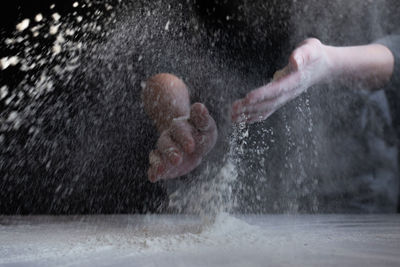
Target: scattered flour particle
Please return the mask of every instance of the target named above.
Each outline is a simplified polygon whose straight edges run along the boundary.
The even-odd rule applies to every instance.
[[[28,71],[35,68],[36,67],[36,63],[32,63],[31,65],[26,64],[22,64],[20,68],[21,71]]]
[[[35,16],[35,21],[38,22],[42,21],[43,19],[43,15],[40,13]]]
[[[79,24],[83,19],[83,17],[81,16],[77,16],[76,19],[76,20]]]
[[[58,13],[54,13],[53,12],[52,17],[54,21],[59,21],[61,17]]]
[[[57,43],[55,44],[54,45],[52,49],[53,55],[56,55],[60,53],[61,51],[61,45]]]
[[[9,115],[6,121],[7,122],[12,124],[14,129],[17,130],[20,128],[22,121],[22,120],[17,111],[12,111]]]
[[[53,5],[50,5],[50,9],[54,9],[55,8],[55,4],[51,4]]]
[[[43,26],[44,25],[38,25],[36,26],[35,26],[30,29],[32,33],[33,32],[40,30]]]
[[[50,28],[49,32],[51,35],[55,35],[58,31],[60,24],[56,25],[51,25]]]
[[[11,96],[5,100],[5,105],[8,106],[11,102],[13,100],[13,96]]]
[[[9,63],[8,57],[3,57],[5,58],[0,59],[0,66],[2,70],[4,70],[8,68],[10,64]]]
[[[14,66],[18,64],[19,62],[19,58],[17,56],[14,56],[10,57],[5,57],[1,59],[0,60],[0,66],[2,70],[4,70],[8,68],[10,66]]]
[[[111,5],[107,4],[106,3],[105,7],[107,11],[111,10],[113,7]]]
[[[25,39],[25,38],[20,36],[18,37],[17,37],[15,41],[18,43],[22,43]]]
[[[16,66],[19,62],[19,58],[17,56],[13,56],[9,58],[9,64],[12,66]]]
[[[62,34],[59,34],[56,39],[56,42],[60,44],[65,42],[65,40]]]
[[[168,20],[165,26],[165,30],[168,31],[169,30],[170,22],[169,20]]]
[[[6,38],[5,40],[5,44],[7,45],[11,45],[11,44],[15,43],[15,40],[10,38]]]
[[[16,111],[12,111],[9,115],[6,121],[8,122],[12,122],[16,120],[18,117],[18,113]]]
[[[36,37],[40,34],[38,33],[40,32],[36,31],[34,32],[33,33],[33,37]]]
[[[5,85],[1,87],[0,90],[0,100],[4,99],[8,94],[9,92],[8,87]]]
[[[30,21],[29,19],[24,19],[23,21],[16,25],[16,29],[21,32],[22,31],[23,31],[27,28],[29,27]]]
[[[78,50],[81,50],[83,47],[82,43],[80,42],[78,43],[77,43],[75,48]]]
[[[75,32],[73,29],[66,29],[65,34],[68,36],[73,36]]]
[[[74,2],[73,5],[74,8],[78,7],[79,3],[78,5],[78,2]]]

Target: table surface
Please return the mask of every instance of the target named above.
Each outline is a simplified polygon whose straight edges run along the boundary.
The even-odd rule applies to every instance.
[[[258,215],[235,216],[223,214],[215,219],[173,215],[113,215],[89,216],[0,216],[0,266],[175,266],[400,266],[400,215]]]

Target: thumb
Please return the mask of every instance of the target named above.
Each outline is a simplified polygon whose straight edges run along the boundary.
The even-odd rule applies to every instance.
[[[313,38],[309,38],[304,41],[304,42],[300,44],[300,46],[293,51],[289,59],[289,67],[290,65],[292,71],[299,71],[316,60],[318,59],[318,54],[319,48],[322,44],[321,43],[318,39]]]
[[[289,63],[288,65],[284,67],[285,68],[279,70],[274,73],[273,77],[273,81],[276,81],[286,76],[291,73],[291,67]]]

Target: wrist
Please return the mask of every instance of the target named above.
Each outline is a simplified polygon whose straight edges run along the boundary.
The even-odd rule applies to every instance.
[[[325,74],[323,78],[323,82],[334,82],[338,80],[343,74],[344,67],[345,63],[343,60],[341,51],[342,47],[337,47],[325,45],[323,45],[323,48],[326,60],[326,69]]]

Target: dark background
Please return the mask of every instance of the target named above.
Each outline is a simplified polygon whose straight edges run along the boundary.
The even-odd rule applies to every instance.
[[[166,210],[166,195],[161,185],[153,185],[143,179],[147,165],[147,154],[155,142],[154,133],[146,132],[147,139],[136,141],[142,145],[138,154],[132,157],[132,151],[137,151],[137,147],[129,147],[128,142],[136,137],[130,133],[134,132],[139,135],[138,126],[142,129],[151,128],[143,117],[141,125],[127,122],[125,127],[123,122],[119,121],[123,116],[130,121],[130,103],[137,102],[139,95],[130,95],[132,101],[126,100],[125,107],[119,108],[117,103],[112,107],[102,105],[96,94],[96,77],[90,82],[83,81],[84,73],[77,72],[70,86],[59,86],[60,94],[43,100],[46,106],[39,112],[42,117],[47,118],[40,140],[25,145],[29,125],[14,132],[7,132],[11,152],[7,151],[2,154],[6,159],[7,165],[3,165],[0,173],[3,177],[0,208],[1,212],[11,214],[27,214],[50,213],[56,214],[85,213],[157,212]],[[188,4],[182,9],[192,8],[191,13],[182,12],[182,16],[189,14],[199,15],[208,32],[204,35],[213,36],[218,31],[222,32],[221,38],[215,38],[215,50],[224,58],[243,72],[252,75],[257,72],[263,84],[272,75],[277,63],[259,68],[267,57],[269,62],[276,62],[280,59],[279,65],[285,64],[281,56],[282,52],[278,49],[275,53],[263,48],[278,46],[285,43],[289,49],[288,42],[279,42],[288,38],[288,10],[286,5],[276,5],[277,23],[273,33],[267,38],[257,38],[258,33],[247,27],[241,18],[226,21],[227,16],[235,17],[235,10],[228,5],[212,1],[199,1],[198,3]],[[56,12],[63,16],[77,10],[72,7],[73,1],[18,1],[9,3],[2,11],[2,39],[10,36],[15,29],[15,25],[27,17],[33,21],[35,14],[42,13],[45,18]],[[12,88],[17,85],[24,75],[11,67],[1,73],[0,82]],[[96,121],[104,122],[101,133],[88,130],[86,142],[81,143],[77,142],[76,129],[97,129]],[[107,109],[114,110],[124,113],[109,118],[116,123],[108,123],[103,119]],[[96,150],[89,142],[93,141],[94,147],[105,140],[111,142],[107,148]],[[66,125],[67,118],[64,114],[69,114],[77,125],[72,129]],[[57,109],[58,99],[74,105],[67,105],[61,109]],[[46,165],[50,157],[55,168],[49,171]],[[52,43],[44,39],[40,45],[51,47]],[[57,143],[63,148],[59,151],[51,146]],[[139,1],[149,6],[160,4],[144,1]],[[77,161],[83,170],[72,168]],[[68,188],[75,188],[73,195],[69,197]],[[4,49],[2,56],[13,54]],[[93,112],[89,115],[81,115],[82,108],[85,112]],[[75,179],[75,173],[85,181]],[[235,38],[239,33],[246,38]],[[59,184],[67,185],[60,190]],[[52,4],[57,6],[53,9],[49,9]],[[73,158],[80,154],[83,158]],[[150,71],[155,66],[148,66]],[[207,43],[211,40],[199,41]],[[81,182],[87,186],[79,186]],[[141,179],[131,179],[135,176]]]
[[[35,14],[41,13],[48,16],[55,12],[62,14],[70,13],[73,8],[72,5],[75,1],[66,0],[64,1],[60,1],[40,0],[36,1],[20,0],[16,0],[14,1],[3,1],[1,10],[0,11],[1,19],[0,17],[1,30],[2,36],[8,34],[15,29],[15,25],[23,19],[26,18],[34,18]],[[49,9],[52,4],[56,4],[56,8],[53,10]]]
[[[328,13],[336,8],[341,1],[298,1],[292,6],[283,1],[269,1],[280,7],[275,12],[280,16],[270,25],[276,29],[267,39],[257,31],[265,28],[249,27],[238,18],[226,22],[226,16],[235,16],[235,10],[230,10],[226,4],[220,4],[215,1],[199,1],[195,6],[197,14],[204,18],[204,22],[212,33],[221,29],[225,32],[228,40],[221,39],[221,43],[215,44],[221,48],[230,48],[226,49],[226,58],[235,57],[231,64],[236,64],[240,67],[241,62],[248,62],[250,58],[255,69],[248,69],[248,63],[243,63],[243,71],[254,72],[260,70],[259,76],[270,77],[277,66],[283,66],[289,53],[295,44],[307,37],[314,36],[322,39],[326,42],[337,45],[361,44],[372,41],[384,35],[395,31],[399,23],[397,12],[399,5],[396,1],[376,1],[376,8],[380,8],[380,3],[385,3],[381,10],[379,26],[372,19],[368,19],[374,9],[364,5],[365,9],[353,10],[344,15],[342,19],[331,23],[342,23],[325,31],[319,27],[317,21],[323,21],[329,19]],[[28,203],[32,196],[28,194],[17,198],[19,202],[7,203],[2,202],[0,206],[8,207],[7,213],[20,213],[24,214],[35,213],[97,213],[158,211],[159,206],[148,203],[164,201],[165,196],[160,188],[156,188],[147,183],[141,184],[131,184],[120,181],[119,187],[124,184],[129,188],[137,187],[144,192],[153,192],[153,196],[140,195],[124,203],[119,203],[115,194],[121,191],[118,187],[109,180],[102,184],[104,191],[95,193],[98,195],[106,193],[108,187],[110,195],[107,199],[90,206],[81,205],[86,199],[76,199],[74,203],[60,204],[49,209],[49,203],[43,200],[35,201],[46,204],[42,206],[38,204],[32,206],[20,203]],[[0,20],[1,40],[10,35],[15,29],[15,25],[23,19],[28,17],[32,20],[38,12],[48,17],[56,11],[62,16],[73,11],[72,5],[73,1],[25,1],[8,1],[2,5]],[[17,83],[20,78],[10,70],[6,74],[2,73],[1,81],[10,84]],[[229,41],[229,36],[237,36],[238,32],[246,32],[246,38],[237,43]],[[349,28],[358,30],[364,34],[354,34],[354,31],[343,31],[343,23],[349,23]],[[261,53],[263,47],[273,47],[280,46],[279,51]],[[307,10],[305,2],[308,2],[320,8],[315,11]],[[264,67],[265,58],[268,58],[272,65]],[[49,184],[49,192],[55,188],[57,184]],[[252,13],[252,9],[246,14],[251,22]],[[22,184],[16,184],[17,191],[21,186],[21,193],[24,189]],[[7,51],[0,51],[0,57],[7,55]],[[48,7],[52,4],[56,4],[56,8],[52,10]],[[352,9],[351,3],[341,3]],[[268,20],[264,21],[262,25],[268,25]],[[258,16],[269,17],[262,14],[254,14]],[[62,157],[56,160],[63,162]],[[289,42],[289,35],[293,36]],[[53,128],[54,134],[58,130]],[[158,193],[162,197],[155,197]],[[49,131],[49,137],[53,133]],[[289,9],[296,14],[290,13]],[[275,123],[279,119],[275,118]]]

